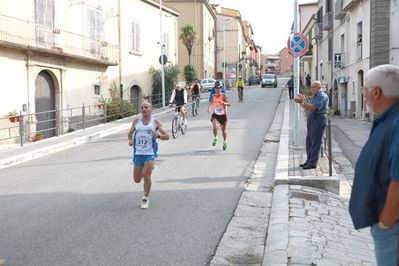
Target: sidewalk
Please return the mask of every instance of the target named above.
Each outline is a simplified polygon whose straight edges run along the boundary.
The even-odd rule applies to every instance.
[[[337,175],[336,171],[332,172],[340,182],[340,195],[317,187],[306,185],[278,184],[274,187],[270,218],[263,261],[263,265],[375,265],[373,243],[368,230],[354,230],[348,211],[348,199],[350,194],[351,184],[344,175]],[[291,111],[286,111],[289,115],[284,117],[280,146],[284,145],[282,141],[285,132],[289,131],[288,144],[288,151],[285,155],[281,148],[278,157],[279,163],[276,168],[276,177],[283,172],[290,177],[294,176],[298,179],[307,179],[312,176],[322,179],[328,178],[328,163],[326,157],[320,159],[317,169],[311,170],[302,170],[299,166],[306,158],[303,142],[305,135],[304,122],[304,116],[302,115],[300,135],[301,142],[297,146],[293,146],[291,137],[293,133],[292,122],[295,114]],[[364,143],[370,130],[370,124],[365,122],[347,119],[339,119],[339,123],[331,122],[343,132],[347,134],[348,139],[359,142]],[[333,141],[333,157],[340,149],[335,141]],[[284,164],[280,163],[288,154],[289,159],[287,165],[283,168]],[[293,109],[293,103],[289,102],[289,107]],[[334,168],[341,167],[334,162]]]
[[[123,131],[128,131],[131,125],[132,117],[123,119],[80,130],[57,137],[54,137],[35,142],[26,142],[21,148],[20,144],[8,145],[7,148],[0,149],[0,169],[4,168],[48,155],[87,143],[103,137]],[[173,108],[154,109],[153,114],[154,117],[173,111]]]

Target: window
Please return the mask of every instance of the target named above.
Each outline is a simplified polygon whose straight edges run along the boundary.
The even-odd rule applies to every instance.
[[[141,50],[140,43],[140,24],[137,22],[133,21],[131,24],[131,51],[138,53],[140,53],[140,48]]]
[[[94,86],[94,95],[99,96],[101,95],[101,89],[100,85],[96,84]]]
[[[362,22],[358,22],[360,23],[357,23],[357,40],[356,44],[361,44],[362,42]]]
[[[54,9],[54,0],[35,0],[35,23],[37,24],[36,29],[36,40],[40,45],[44,45],[49,47],[54,45],[54,35],[53,31],[54,25],[54,16],[55,18]]]
[[[97,7],[98,8],[88,7],[88,8],[86,12],[86,17],[87,21],[86,28],[86,35],[89,39],[90,45],[89,43],[90,49],[90,54],[94,56],[100,56],[102,47],[101,46],[101,42],[104,38],[104,20],[102,16],[102,11],[101,6]]]
[[[170,38],[169,34],[165,33],[163,35],[164,46],[165,45],[164,49],[164,53],[168,58],[168,62],[170,59]]]
[[[362,59],[363,55],[362,57],[362,22],[358,22],[360,23],[357,23],[357,30],[356,47],[356,51],[357,60],[358,60]]]

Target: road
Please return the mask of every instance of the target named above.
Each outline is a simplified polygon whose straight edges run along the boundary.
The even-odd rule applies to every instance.
[[[132,182],[131,150],[127,143],[127,132],[116,134],[82,146],[2,170],[0,174],[0,255],[8,265],[207,265],[231,217],[239,199],[251,165],[256,159],[266,132],[272,122],[282,88],[270,88],[248,87],[245,91],[244,102],[238,103],[235,90],[228,95],[232,105],[229,111],[228,138],[229,148],[223,152],[221,138],[216,148],[211,146],[212,139],[211,126],[205,104],[201,104],[199,116],[189,118],[187,135],[159,143],[160,154],[153,176],[153,188],[150,196],[151,208],[145,211],[138,208],[142,195],[142,186]],[[169,131],[172,117],[171,113],[160,118]]]

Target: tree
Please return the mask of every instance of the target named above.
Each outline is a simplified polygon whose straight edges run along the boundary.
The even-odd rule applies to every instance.
[[[189,86],[194,80],[196,77],[196,72],[193,66],[191,65],[186,65],[184,69],[184,73],[186,84],[187,85]]]
[[[182,27],[181,28],[179,39],[182,40],[182,41],[186,48],[188,53],[189,59],[189,65],[191,65],[191,56],[192,50],[194,43],[198,36],[196,31],[193,26],[188,24]]]
[[[157,106],[160,105],[162,96],[162,91],[161,70],[159,69],[155,69],[155,67],[151,67],[150,70],[149,70],[152,76],[152,102],[153,106]],[[179,68],[177,65],[167,64],[164,69],[165,81],[165,93],[166,97],[168,97],[173,89],[178,80]]]

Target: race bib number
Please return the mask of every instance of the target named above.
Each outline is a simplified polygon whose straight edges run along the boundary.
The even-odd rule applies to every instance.
[[[151,147],[152,141],[152,137],[149,135],[138,135],[140,136],[136,136],[136,141],[135,146],[136,150],[142,151],[146,151],[150,150],[152,146]]]
[[[215,109],[215,114],[220,115],[224,115],[224,111],[223,107],[218,107],[216,108]]]

